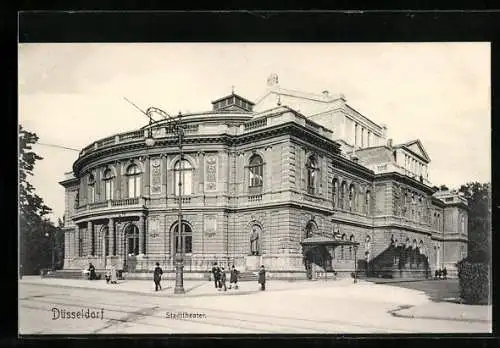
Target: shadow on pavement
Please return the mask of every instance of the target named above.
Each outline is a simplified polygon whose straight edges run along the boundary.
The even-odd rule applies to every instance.
[[[458,279],[439,279],[435,280],[423,279],[425,280],[419,279],[407,280],[403,279],[399,280],[394,279],[388,280],[383,280],[375,278],[373,279],[368,278],[366,281],[373,282],[377,284],[381,284],[399,287],[402,288],[415,290],[424,292],[429,298],[431,300],[435,302],[444,302],[462,304],[460,297],[459,283]]]

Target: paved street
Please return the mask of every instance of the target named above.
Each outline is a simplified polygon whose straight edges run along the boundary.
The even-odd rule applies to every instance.
[[[394,286],[361,282],[353,285],[351,280],[300,282],[270,281],[265,292],[258,291],[256,282],[242,282],[238,291],[217,292],[210,281],[186,282],[185,287],[188,292],[181,296],[173,295],[172,282],[166,282],[163,292],[154,293],[149,281],[129,281],[112,288],[103,282],[96,283],[79,280],[44,279],[25,277],[20,282],[19,296],[20,300],[19,324],[20,334],[63,334],[206,333],[373,333],[396,333],[491,332],[491,324],[484,320],[484,315],[491,307],[479,306],[466,317],[471,320],[423,319],[414,314],[420,310],[423,317],[430,309],[439,314],[441,305],[456,306],[443,308],[448,314],[455,312],[467,312],[471,308],[464,305],[432,302],[423,292]],[[82,319],[62,318],[63,310],[91,315],[96,318]],[[58,312],[59,319],[53,319]],[[405,316],[405,312],[414,311]]]

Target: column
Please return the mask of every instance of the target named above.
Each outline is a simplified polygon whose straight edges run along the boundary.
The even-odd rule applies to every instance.
[[[114,220],[113,218],[110,218],[108,222],[108,239],[109,237],[108,248],[111,250],[108,250],[108,255],[116,255],[116,250],[115,245],[116,241],[115,237]]]
[[[205,153],[203,152],[198,152],[198,166],[199,170],[198,177],[198,192],[203,194],[204,190],[204,181],[205,157]]]
[[[149,197],[150,195],[150,156],[146,156],[145,161],[145,169],[144,188],[145,196]]]
[[[145,231],[144,224],[144,217],[140,215],[138,224],[139,234],[139,254],[143,254],[144,252],[144,235]]]
[[[92,255],[93,255],[94,245],[93,226],[92,222],[88,220],[87,225],[87,240],[85,244],[87,245],[87,247],[84,253],[85,255],[83,256]]]
[[[353,144],[356,148],[357,142],[357,127],[358,127],[357,123],[353,121],[353,127],[354,135],[353,140]]]
[[[80,234],[81,234],[80,229],[78,225],[76,225],[75,228],[74,250],[75,252],[74,256],[76,256],[81,257],[80,250],[79,241],[81,237]]]
[[[121,163],[119,162],[115,162],[115,167],[117,176],[116,177],[116,192],[115,199],[121,199],[122,197],[121,193],[122,191],[122,172]]]

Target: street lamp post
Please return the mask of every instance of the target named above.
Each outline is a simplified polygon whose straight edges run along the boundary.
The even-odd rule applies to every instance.
[[[178,231],[179,239],[178,243],[179,249],[176,250],[175,256],[176,278],[174,293],[179,294],[184,293],[183,280],[183,257],[184,247],[183,238],[182,209],[182,201],[183,193],[182,189],[183,179],[183,162],[184,158],[183,149],[183,130],[179,123],[176,128],[178,136],[179,156],[179,180],[178,187],[179,185],[178,198]],[[181,115],[179,112],[179,122]],[[180,249],[180,253],[178,250]]]
[[[174,258],[176,274],[174,292],[176,294],[181,294],[185,292],[183,285],[183,253],[184,249],[183,236],[183,227],[182,220],[183,214],[182,207],[183,187],[182,189],[183,181],[183,162],[184,158],[183,147],[183,142],[184,130],[180,124],[181,114],[180,112],[177,120],[172,120],[173,122],[171,129],[178,135],[179,159],[179,167],[178,196],[177,194],[178,202],[178,225],[177,227],[178,231],[177,235],[178,237],[178,241],[175,246],[175,258]],[[169,115],[160,109],[151,107],[145,113],[150,119],[148,135],[145,142],[148,147],[154,146],[155,142],[152,136],[151,129],[152,124],[151,123],[152,119],[150,114],[153,112],[159,113],[166,118],[172,119]]]

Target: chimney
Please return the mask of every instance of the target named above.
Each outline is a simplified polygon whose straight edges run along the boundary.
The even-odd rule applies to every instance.
[[[325,98],[328,98],[329,96],[329,91],[328,90],[324,90],[322,93]]]
[[[391,148],[392,148],[393,141],[390,137],[387,141],[387,146]]]

